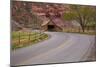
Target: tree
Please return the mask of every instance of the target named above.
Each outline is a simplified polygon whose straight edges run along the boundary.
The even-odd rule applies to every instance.
[[[71,5],[70,7],[70,11],[64,14],[64,19],[67,20],[75,20],[79,23],[81,27],[83,32],[85,31],[85,26],[88,24],[96,21],[96,10],[95,6],[87,6],[75,5]]]

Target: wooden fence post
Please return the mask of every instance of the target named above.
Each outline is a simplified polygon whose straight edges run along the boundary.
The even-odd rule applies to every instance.
[[[29,31],[29,36],[28,40],[30,43],[30,38],[31,34]]]
[[[19,40],[18,38],[19,42],[19,46],[20,44],[20,31],[19,34]]]

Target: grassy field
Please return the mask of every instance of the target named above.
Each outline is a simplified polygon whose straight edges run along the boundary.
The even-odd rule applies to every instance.
[[[12,42],[11,49],[14,50],[18,48],[20,48],[34,44],[47,39],[48,37],[48,35],[44,33],[34,32],[19,32],[15,31],[17,32],[12,32],[12,38],[11,36],[12,40],[11,44]]]

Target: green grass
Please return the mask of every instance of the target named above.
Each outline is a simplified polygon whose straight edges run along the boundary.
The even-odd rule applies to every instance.
[[[11,44],[12,50],[13,50],[24,47],[37,43],[44,40],[48,39],[48,35],[44,33],[34,32],[29,32],[31,33],[27,32],[19,32],[15,31],[17,32],[12,32],[12,46]],[[20,42],[19,40],[20,38]],[[19,35],[20,35],[20,36],[19,37]]]
[[[76,33],[81,34],[92,35],[96,35],[96,32],[70,32],[72,31],[66,33]]]
[[[81,34],[92,35],[96,35],[96,31],[94,30],[90,30],[92,31],[85,30],[83,33],[82,30],[78,31],[80,30],[73,29],[71,30],[66,30],[63,32],[72,33],[76,33]]]

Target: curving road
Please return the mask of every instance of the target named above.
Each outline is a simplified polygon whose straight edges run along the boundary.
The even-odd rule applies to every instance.
[[[44,32],[50,35],[50,38],[49,39],[44,41],[28,47],[23,48],[13,51],[11,51],[11,65],[15,66],[18,65],[22,65],[37,64],[52,63],[68,62],[72,62],[85,61],[95,60],[95,36],[91,35],[75,34],[70,33],[56,32]]]

